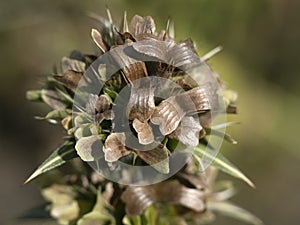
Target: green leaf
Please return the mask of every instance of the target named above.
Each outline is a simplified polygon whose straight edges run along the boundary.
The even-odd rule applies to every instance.
[[[44,117],[34,117],[37,119],[42,120],[46,120],[50,122],[51,123],[55,123],[55,124],[57,123],[66,117],[70,115],[71,115],[72,111],[71,109],[65,109],[61,110],[54,110],[50,112]]]
[[[258,218],[251,213],[229,202],[208,202],[207,204],[207,208],[210,210],[217,212],[226,216],[228,216],[245,222],[250,224],[257,225],[263,225],[263,222]]]
[[[118,93],[116,91],[109,89],[111,88],[106,87],[102,88],[104,89],[104,93],[108,96],[109,96],[109,98],[113,100],[117,98],[118,97]]]
[[[38,176],[48,171],[60,166],[70,160],[74,158],[79,157],[78,156],[74,147],[74,142],[69,140],[62,145],[53,152],[38,168],[24,183],[25,184],[29,182]]]
[[[218,124],[211,126],[211,129],[217,130],[222,129],[235,125],[240,124],[240,122],[234,121],[230,121],[232,122],[221,123],[223,124]]]
[[[41,90],[29,90],[31,91],[27,91],[26,94],[26,99],[30,101],[41,101]]]
[[[245,181],[247,184],[253,188],[255,188],[255,186],[252,181],[248,178],[234,165],[228,160],[220,153],[216,156],[210,153],[212,152],[206,150],[206,148],[210,148],[214,153],[216,151],[210,146],[204,146],[203,144],[199,144],[195,149],[195,150],[194,154],[198,157],[202,158],[205,157],[211,160],[212,160],[212,165],[217,168],[228,174]]]
[[[114,217],[110,214],[108,209],[106,207],[104,199],[100,189],[98,191],[97,197],[97,201],[93,209],[90,213],[86,214],[78,221],[77,225],[99,225],[106,224],[115,225],[116,223]]]
[[[209,128],[207,128],[206,131],[208,135],[212,135],[222,138],[232,144],[237,144],[237,141],[228,134],[221,132],[221,131]]]

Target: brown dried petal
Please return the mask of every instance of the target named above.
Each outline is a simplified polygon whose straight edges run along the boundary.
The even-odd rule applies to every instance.
[[[132,45],[133,49],[139,53],[143,54],[150,57],[154,57],[159,60],[170,65],[177,67],[186,67],[183,69],[189,69],[200,65],[200,60],[195,50],[193,42],[189,39],[185,41],[175,44],[172,40],[166,41],[161,41],[154,38],[151,38],[146,40],[148,41],[133,43]]]
[[[209,99],[204,88],[200,87],[196,87],[182,94],[177,97],[177,101],[180,102],[183,107],[184,111],[188,114],[192,114],[197,112],[206,111],[210,110],[211,108]],[[189,103],[190,104],[185,104],[185,103]]]
[[[68,88],[72,90],[75,90],[77,87],[79,82],[83,75],[83,73],[82,72],[78,72],[71,70],[67,70],[62,76],[60,75],[54,75],[54,78],[62,83]]]
[[[125,77],[129,82],[133,82],[135,80],[145,77],[147,77],[147,72],[146,67],[144,62],[138,61],[130,57],[126,54],[124,50],[126,46],[119,46],[119,47],[112,49],[110,52],[113,58],[120,67],[124,73]]]
[[[151,122],[154,124],[159,125],[160,132],[164,135],[167,135],[173,132],[178,126],[182,118],[184,117],[185,113],[177,103],[174,97],[171,97],[166,100],[162,101],[156,108],[151,118]]]
[[[139,143],[145,145],[150,144],[154,141],[154,137],[152,132],[152,128],[149,126],[148,122],[142,122],[137,119],[134,119],[133,123],[133,127],[137,133],[138,135]]]
[[[90,114],[95,114],[96,107],[96,103],[98,99],[98,95],[90,94],[89,94],[86,104],[86,112]]]
[[[84,72],[85,70],[85,66],[87,65],[83,62],[78,60],[72,59],[65,57],[63,57],[62,60],[61,64],[62,68],[62,72],[64,73],[70,70],[77,72]]]
[[[127,107],[127,113],[129,120],[133,120],[137,118],[139,121],[143,122],[147,121],[151,116],[154,111],[155,107],[154,96],[153,89],[149,87],[141,87],[141,88],[133,86],[131,90],[131,93],[129,101]]]
[[[103,41],[101,33],[95,29],[92,29],[91,35],[93,39],[93,40],[103,53],[104,53],[108,50],[106,46]]]
[[[118,160],[118,159],[131,153],[132,152],[128,150],[125,145],[125,141],[126,137],[125,138],[125,133],[111,133],[107,138],[105,142],[105,146],[104,150],[105,154],[105,160],[108,162],[114,162]]]
[[[161,183],[162,184],[157,185],[157,193],[159,193],[158,199],[162,202],[168,202],[182,205],[193,210],[197,212],[201,212],[205,210],[205,205],[203,200],[204,198],[204,192],[196,189],[188,188],[182,185],[177,181],[170,181],[165,184]]]
[[[170,64],[176,67],[185,67],[184,70],[198,66],[200,64],[200,60],[196,53],[194,46],[191,40],[189,38],[188,40],[181,42],[180,42],[175,45],[169,50],[167,54],[168,64]]]
[[[144,18],[138,15],[135,15],[132,19],[130,23],[130,32],[135,36],[137,36],[141,34],[146,33],[152,34],[155,33],[156,27],[155,28],[155,23],[152,17],[148,16]]]
[[[192,187],[200,190],[204,190],[205,186],[206,188],[205,177],[198,174],[189,174],[181,172],[177,175],[180,182],[186,186],[188,187]]]
[[[164,174],[168,174],[169,172],[169,164],[168,151],[164,145],[160,144],[158,144],[158,146],[154,149],[146,151],[138,151],[136,152],[138,156],[155,169],[160,172]]]
[[[104,95],[100,95],[96,102],[95,107],[96,111],[99,112],[103,112],[109,109],[110,107],[110,98],[109,100],[108,96]]]
[[[126,205],[126,214],[131,217],[141,215],[144,211],[148,207],[153,204],[155,200],[154,196],[155,196],[154,190],[149,187],[144,186],[140,187],[136,186],[132,186],[127,188],[125,192],[123,192],[122,197],[121,195],[122,200]]]
[[[174,44],[174,42],[165,42],[159,41],[155,39],[148,39],[147,41],[137,42],[132,44],[133,49],[139,53],[143,54],[147,56],[153,57],[157,59],[162,62],[167,63],[168,61],[167,53],[169,50]]]
[[[151,118],[151,122],[159,126],[160,131],[163,135],[167,135],[173,132],[178,126],[183,117],[187,114],[193,114],[201,111],[205,111],[210,110],[210,103],[207,97],[204,88],[198,87],[184,93],[173,96],[161,102],[156,108]]]
[[[184,117],[181,121],[180,125],[177,128],[174,132],[169,135],[169,137],[177,139],[182,143],[188,146],[197,146],[199,142],[199,133],[202,129],[201,124],[200,126],[199,118],[198,120],[192,117]]]
[[[72,116],[70,116],[72,115],[68,116],[63,119],[62,119],[61,123],[63,127],[67,130],[71,129],[72,127]]]
[[[103,120],[112,120],[114,118],[114,114],[112,110],[108,110],[106,111],[102,112],[104,113],[99,113],[95,115],[95,120],[96,124],[100,124]]]
[[[112,120],[114,117],[114,112],[112,110],[108,110],[104,112],[103,111],[103,115],[104,119],[108,120]]]
[[[168,203],[179,204],[186,207],[191,209],[197,212],[203,212],[205,209],[204,196],[204,192],[200,190],[185,187],[177,181],[173,180],[149,186],[137,187],[132,186],[127,188],[125,192],[123,193],[121,198],[125,202],[126,206],[126,213],[130,216],[135,216],[139,215],[149,206],[154,203]]]

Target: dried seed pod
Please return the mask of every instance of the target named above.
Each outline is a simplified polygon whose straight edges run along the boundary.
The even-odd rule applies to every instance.
[[[154,203],[166,203],[179,204],[186,207],[191,209],[197,212],[202,212],[205,210],[204,197],[205,199],[204,192],[205,191],[185,187],[177,181],[173,180],[153,185],[140,187],[128,187],[121,197],[124,202],[126,206],[126,213],[130,216],[135,216],[139,215],[148,207]]]

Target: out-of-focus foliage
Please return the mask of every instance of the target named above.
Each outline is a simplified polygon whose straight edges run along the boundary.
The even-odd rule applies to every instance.
[[[109,6],[115,15],[120,14],[126,9],[130,17],[137,12],[144,15],[152,14],[158,21],[165,21],[170,15],[176,22],[177,38],[181,39],[189,34],[198,45],[201,54],[218,45],[223,45],[225,50],[211,61],[215,70],[222,74],[222,78],[239,92],[239,119],[243,123],[230,130],[234,137],[238,137],[238,144],[235,151],[230,151],[232,161],[237,162],[250,177],[255,177],[257,189],[254,193],[241,185],[239,198],[235,200],[245,207],[250,208],[268,225],[296,224],[299,220],[298,206],[300,201],[299,190],[299,153],[298,148],[300,141],[297,135],[300,126],[297,119],[300,113],[299,98],[299,69],[300,13],[299,15],[300,2],[296,0],[230,0],[226,1],[208,0],[174,1],[137,1],[128,0],[124,1],[109,1]],[[85,10],[93,11],[101,14],[105,13],[103,1],[41,1],[35,0],[21,1],[0,1],[0,47],[2,54],[0,55],[1,71],[0,80],[1,84],[0,93],[0,137],[1,149],[0,154],[2,159],[0,176],[5,179],[5,185],[1,185],[0,197],[3,204],[0,211],[0,222],[21,212],[30,205],[35,206],[40,200],[32,186],[27,186],[21,190],[18,185],[22,183],[29,172],[23,168],[35,167],[51,149],[55,149],[58,138],[63,134],[55,128],[34,120],[31,115],[38,110],[49,110],[36,105],[24,108],[25,102],[23,93],[37,80],[41,80],[40,74],[46,74],[52,69],[49,62],[57,62],[62,55],[67,55],[76,46],[86,52],[93,51],[92,46],[83,40],[88,39],[89,29],[87,25],[89,21],[84,14]],[[215,223],[224,224],[225,219]],[[230,220],[227,224],[238,224]]]

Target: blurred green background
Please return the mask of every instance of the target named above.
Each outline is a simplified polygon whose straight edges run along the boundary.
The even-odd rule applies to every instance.
[[[95,53],[95,48],[90,39],[90,30],[96,23],[86,16],[86,11],[91,11],[105,16],[105,3],[109,6],[117,22],[121,17],[125,8],[130,17],[137,13],[144,16],[151,15],[156,19],[159,28],[163,28],[169,16],[175,21],[176,39],[180,40],[190,37],[197,43],[200,56],[220,44],[225,50],[210,61],[211,65],[231,87],[239,92],[239,115],[228,118],[237,121],[242,121],[241,125],[230,128],[230,133],[239,141],[239,145],[224,144],[222,151],[228,157],[256,182],[257,190],[252,190],[243,183],[235,180],[239,191],[234,201],[253,212],[268,225],[298,224],[300,220],[299,208],[300,204],[300,152],[299,123],[300,109],[299,99],[300,93],[300,56],[300,0],[189,0],[181,1],[177,0],[151,1],[125,0],[102,1],[98,0],[83,1],[59,0],[29,0],[23,1],[12,0],[0,2],[0,125],[0,175],[1,179],[0,194],[0,225],[26,210],[43,202],[36,187],[32,184],[22,186],[22,182],[51,151],[62,142],[63,130],[43,122],[34,120],[33,116],[42,115],[48,110],[45,106],[25,101],[25,90],[39,87],[39,82],[52,71],[53,65],[59,62],[61,57],[68,54],[75,48],[87,53]],[[243,224],[230,219],[219,217],[214,224]]]

